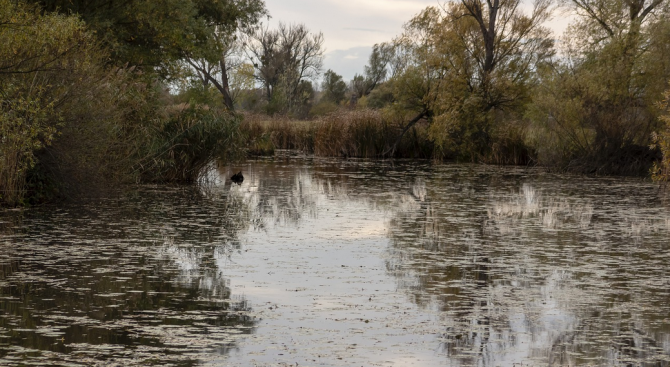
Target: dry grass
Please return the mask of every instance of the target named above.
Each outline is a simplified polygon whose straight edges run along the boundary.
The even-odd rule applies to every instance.
[[[275,149],[292,149],[314,154],[318,156],[371,158],[380,157],[396,142],[406,121],[401,118],[375,110],[339,110],[328,115],[312,120],[293,120],[282,117],[273,117],[254,115],[246,115],[241,127],[247,139],[247,146],[250,154],[272,154]],[[408,132],[400,141],[393,157],[420,158],[430,158],[432,154],[432,144],[428,138],[426,123],[419,123]]]
[[[491,146],[491,150],[483,160],[486,163],[500,165],[528,165],[532,163],[532,158],[535,154],[526,142],[527,140],[527,127],[514,123],[508,122],[498,129],[495,135],[495,139]]]

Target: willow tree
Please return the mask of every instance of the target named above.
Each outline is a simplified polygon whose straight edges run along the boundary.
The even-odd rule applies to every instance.
[[[658,153],[648,149],[652,134],[659,126],[657,103],[670,77],[670,25],[668,18],[667,0],[573,0],[565,4],[577,17],[564,36],[564,56],[561,62],[542,73],[542,83],[536,94],[530,116],[538,123],[537,143],[540,162],[547,164],[560,165],[568,169],[593,173],[645,175]]]
[[[392,66],[391,63],[393,59],[395,48],[393,44],[389,43],[381,43],[373,46],[369,59],[368,64],[364,66],[364,75],[355,74],[354,78],[350,82],[349,88],[353,99],[359,99],[368,96],[375,89],[386,81],[389,75],[389,70]]]
[[[477,0],[465,0],[448,2],[442,9],[430,7],[411,20],[405,27],[405,33],[394,42],[402,51],[395,53],[403,61],[395,63],[401,67],[392,81],[396,86],[398,100],[414,106],[419,115],[410,121],[409,126],[423,116],[432,118],[431,134],[441,152],[447,155],[466,157],[472,160],[487,159],[499,131],[504,130],[501,125],[510,114],[519,113],[522,106],[528,99],[534,71],[553,54],[553,45],[549,31],[541,25],[549,17],[550,9],[548,0],[536,0],[527,15],[522,11],[519,0],[495,0],[484,2]]]

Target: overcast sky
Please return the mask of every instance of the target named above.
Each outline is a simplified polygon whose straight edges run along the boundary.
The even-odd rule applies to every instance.
[[[364,66],[367,62],[373,44],[391,40],[402,32],[402,25],[427,6],[438,5],[438,0],[264,0],[272,18],[270,24],[274,26],[280,21],[286,23],[303,23],[312,32],[323,32],[325,41],[326,55],[324,62],[324,70],[331,69],[343,76],[345,81],[352,79],[355,73],[362,74]],[[560,33],[565,26],[565,21],[557,18],[548,25]]]

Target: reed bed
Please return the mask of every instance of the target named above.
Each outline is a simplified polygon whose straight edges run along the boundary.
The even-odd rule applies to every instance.
[[[391,156],[397,158],[432,158],[433,145],[428,136],[427,122],[419,122],[400,139],[400,135],[407,120],[401,117],[375,110],[339,110],[333,113],[311,120],[293,120],[283,117],[273,117],[254,115],[245,115],[241,128],[246,140],[249,154],[262,155],[272,154],[275,149],[292,149],[314,154],[318,156],[372,158],[387,157],[394,144],[396,147]]]

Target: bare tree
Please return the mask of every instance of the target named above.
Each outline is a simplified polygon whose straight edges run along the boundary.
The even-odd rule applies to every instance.
[[[320,74],[323,62],[323,56],[324,50],[323,45],[324,39],[322,33],[312,34],[303,24],[289,25],[280,22],[278,29],[271,30],[267,27],[262,27],[250,33],[245,42],[247,56],[256,69],[256,79],[263,84],[268,102],[277,97],[278,92],[282,93],[289,109],[299,98],[300,86],[303,81],[316,79]]]

